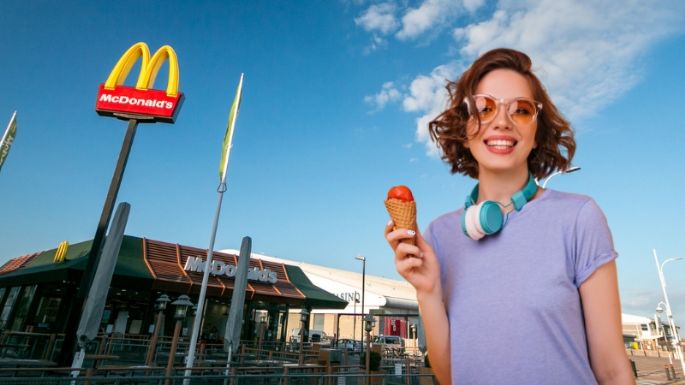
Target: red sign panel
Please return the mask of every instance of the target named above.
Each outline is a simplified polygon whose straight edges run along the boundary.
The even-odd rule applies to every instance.
[[[96,110],[98,114],[110,116],[116,113],[153,117],[154,119],[173,123],[180,108],[183,98],[183,94],[179,92],[176,96],[168,96],[165,91],[152,89],[146,90],[140,90],[133,87],[121,86],[117,86],[112,89],[107,89],[104,84],[101,84],[97,95]]]

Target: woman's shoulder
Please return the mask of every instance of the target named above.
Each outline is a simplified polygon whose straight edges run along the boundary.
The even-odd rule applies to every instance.
[[[592,220],[605,217],[603,211],[591,196],[582,194],[556,191],[557,190],[546,190],[544,196],[550,207],[556,210],[561,215],[566,215],[578,221]]]
[[[546,201],[550,204],[572,206],[576,207],[581,208],[589,203],[596,204],[594,200],[591,196],[583,194],[567,192],[557,191],[559,190],[546,189],[542,197],[541,201]]]

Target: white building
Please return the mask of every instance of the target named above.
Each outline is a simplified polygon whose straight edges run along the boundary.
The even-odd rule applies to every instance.
[[[313,330],[321,330],[333,338],[346,338],[360,340],[363,331],[362,314],[373,314],[376,322],[372,335],[397,335],[405,339],[405,345],[409,347],[417,346],[421,328],[419,324],[418,309],[415,289],[404,280],[396,280],[367,274],[363,277],[361,272],[354,272],[253,253],[251,257],[272,262],[285,263],[300,267],[313,284],[347,301],[349,305],[344,309],[314,309],[311,314],[309,328]],[[300,319],[299,310],[293,309],[288,319],[289,335],[296,329]],[[362,291],[362,282],[364,277],[365,287]],[[234,250],[223,250],[227,252],[237,252]]]

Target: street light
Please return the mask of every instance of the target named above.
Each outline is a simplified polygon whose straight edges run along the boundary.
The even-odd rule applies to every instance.
[[[660,301],[657,305],[657,306],[655,310],[658,315],[658,319],[656,313],[655,316],[655,323],[658,322],[657,325],[657,331],[658,329],[658,325],[661,324],[661,312],[662,314],[666,306],[666,304],[662,301]],[[666,338],[665,331],[665,327],[664,329],[662,325],[662,335],[666,343],[668,356],[669,360],[669,364],[672,364],[672,349],[668,349],[668,338]]]
[[[364,310],[365,290],[365,268],[366,258],[363,256],[356,256],[355,259],[361,261],[362,261],[363,266],[362,273],[362,294],[361,311],[362,315],[364,314]],[[363,353],[364,341],[364,326],[362,321],[361,343],[360,347],[361,351],[360,353]],[[356,318],[356,313],[355,315],[355,320]]]
[[[300,342],[299,361],[299,365],[303,365],[304,361],[303,350],[304,340],[305,330],[305,326],[308,318],[309,312],[305,309],[304,308],[301,312],[300,317],[301,322],[300,335]]]
[[[370,345],[370,334],[373,329],[375,322],[374,318],[371,314],[367,314],[364,318],[364,327],[367,334],[367,349],[365,358],[365,362],[366,382],[368,384],[370,372],[370,358],[371,354]]]
[[[560,174],[566,174],[578,171],[582,168],[575,166],[562,171],[563,170],[559,170],[553,173],[548,177],[545,179],[541,186],[543,188],[545,188],[550,179]]]
[[[187,295],[180,295],[171,305],[175,306],[174,313],[174,318],[176,322],[172,339],[172,344],[170,348],[168,361],[165,374],[165,385],[169,384],[176,353],[178,340],[182,324],[182,322],[186,317],[188,309],[194,306]]]
[[[353,309],[354,314],[353,319],[353,336],[352,334],[353,345],[356,338],[356,304],[360,302],[357,298],[358,293],[355,289],[354,294],[354,298]]]
[[[171,301],[168,295],[162,294],[155,302],[154,306],[158,313],[157,318],[154,329],[153,335],[150,341],[150,345],[148,351],[146,359],[146,366],[152,366],[154,359],[158,339],[164,314],[164,310],[166,309],[167,305]]]
[[[655,249],[653,253],[657,267],[660,282],[664,297],[666,308],[666,312],[671,330],[672,342],[675,346],[676,352],[679,357],[682,369],[685,373],[685,358],[684,360],[679,336],[676,329],[669,300],[667,295],[665,279],[663,272],[664,265],[672,261],[682,260],[682,257],[678,257],[666,259],[663,263],[660,264]],[[658,313],[660,307],[658,305],[657,311]]]

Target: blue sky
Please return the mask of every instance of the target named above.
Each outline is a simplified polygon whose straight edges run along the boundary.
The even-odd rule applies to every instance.
[[[0,263],[26,253],[53,248],[63,239],[73,243],[93,237],[126,128],[124,122],[94,113],[95,95],[121,54],[136,41],[148,42],[152,50],[169,43],[180,58],[180,89],[187,96],[176,124],[141,125],[138,130],[118,198],[132,205],[127,234],[207,248],[216,203],[220,149],[230,105],[241,72],[245,73],[243,101],[237,123],[216,248],[238,248],[242,236],[251,235],[255,252],[351,270],[362,270],[355,255],[366,255],[368,273],[399,279],[381,231],[388,218],[382,202],[389,186],[409,184],[417,200],[421,228],[441,213],[459,208],[474,181],[451,174],[426,139],[426,124],[444,105],[444,80],[456,77],[480,52],[502,45],[528,51],[552,96],[576,128],[578,149],[574,163],[583,168],[581,172],[555,178],[548,187],[594,196],[607,215],[619,254],[619,277],[624,311],[650,317],[661,295],[651,250],[655,247],[661,258],[685,255],[682,196],[685,135],[681,114],[685,56],[685,4],[674,0],[652,7],[651,2],[550,0],[523,2],[471,0],[466,1],[237,1],[227,2],[135,1],[100,2],[0,1],[0,121],[7,122],[13,110],[18,110],[18,135],[0,175]],[[685,260],[667,264],[666,277],[677,322],[685,323]],[[161,71],[156,88],[165,88],[165,70]]]

